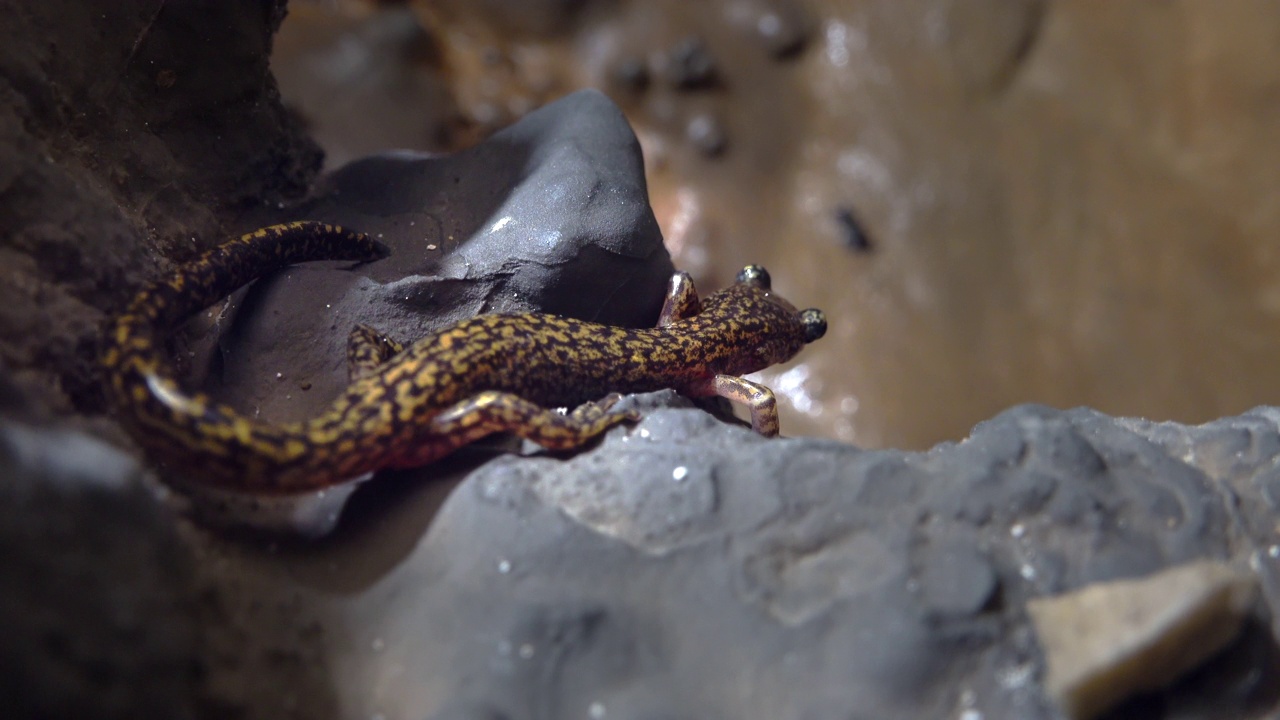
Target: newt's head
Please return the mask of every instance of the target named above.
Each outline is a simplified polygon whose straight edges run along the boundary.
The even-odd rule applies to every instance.
[[[770,275],[762,266],[748,265],[737,274],[735,285],[724,291],[727,314],[743,329],[736,343],[736,349],[717,371],[736,375],[754,372],[791,359],[806,345],[824,336],[827,326],[824,312],[815,308],[797,310],[794,305],[772,291]]]

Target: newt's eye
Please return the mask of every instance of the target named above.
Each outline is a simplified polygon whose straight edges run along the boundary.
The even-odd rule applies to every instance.
[[[748,265],[738,272],[735,280],[739,283],[749,284],[765,290],[769,290],[771,286],[771,279],[768,272],[762,266],[756,265]]]
[[[804,330],[805,342],[810,343],[824,336],[827,329],[827,323],[823,312],[815,308],[810,308],[801,311],[800,316],[801,322]]]

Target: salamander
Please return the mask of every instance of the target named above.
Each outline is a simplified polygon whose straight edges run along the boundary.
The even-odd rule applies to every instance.
[[[738,376],[785,361],[826,332],[826,320],[819,309],[798,310],[770,290],[769,274],[760,266],[746,266],[731,286],[700,300],[687,273],[673,275],[657,327],[640,329],[609,326],[547,314],[481,315],[438,330],[406,347],[361,324],[348,337],[352,383],[319,415],[302,423],[270,424],[252,419],[202,393],[183,391],[163,350],[164,337],[175,325],[258,277],[296,263],[326,260],[369,262],[388,256],[387,248],[366,235],[319,222],[295,222],[261,229],[220,245],[142,289],[112,325],[103,349],[107,393],[124,427],[152,459],[207,487],[263,495],[299,493],[337,485],[381,469],[422,466],[491,433],[510,432],[551,449],[575,449],[617,424],[638,419],[637,413],[613,408],[620,394],[672,388],[690,397],[721,396],[749,405],[755,431],[772,436],[779,432],[774,396],[768,389]]]

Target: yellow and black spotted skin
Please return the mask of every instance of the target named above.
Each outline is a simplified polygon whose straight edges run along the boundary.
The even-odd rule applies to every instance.
[[[366,235],[315,222],[298,222],[261,229],[216,248],[141,291],[111,328],[103,356],[109,393],[124,425],[152,457],[186,480],[224,489],[267,494],[302,492],[338,484],[380,469],[424,465],[493,432],[511,432],[554,449],[577,448],[615,424],[636,419],[635,413],[610,409],[619,394],[672,388],[691,396],[719,395],[750,404],[754,428],[766,435],[778,434],[774,399],[768,389],[737,377],[786,360],[825,332],[825,320],[818,310],[799,311],[770,291],[768,274],[754,265],[745,268],[734,285],[700,300],[686,274],[674,276],[658,328],[624,329],[544,314],[478,316],[428,335],[406,348],[365,326],[356,326],[348,340],[352,383],[321,415],[305,422],[275,425],[255,421],[201,394],[181,390],[163,351],[163,334],[181,321],[261,275],[295,263],[320,260],[374,261],[387,255],[387,249]],[[547,408],[577,407],[567,415]]]

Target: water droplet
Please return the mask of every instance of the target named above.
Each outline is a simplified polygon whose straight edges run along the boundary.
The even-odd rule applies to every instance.
[[[676,466],[672,472],[672,479],[678,482],[682,481],[688,476],[688,468],[685,466]]]
[[[505,559],[500,559],[497,565],[498,572],[502,574],[506,574],[510,572],[512,567],[510,562]]]
[[[589,717],[593,720],[600,720],[606,716],[606,710],[604,705],[599,702],[594,702],[590,704],[588,711]]]
[[[519,657],[527,660],[532,658],[535,653],[534,645],[527,643],[520,645],[518,651]]]

